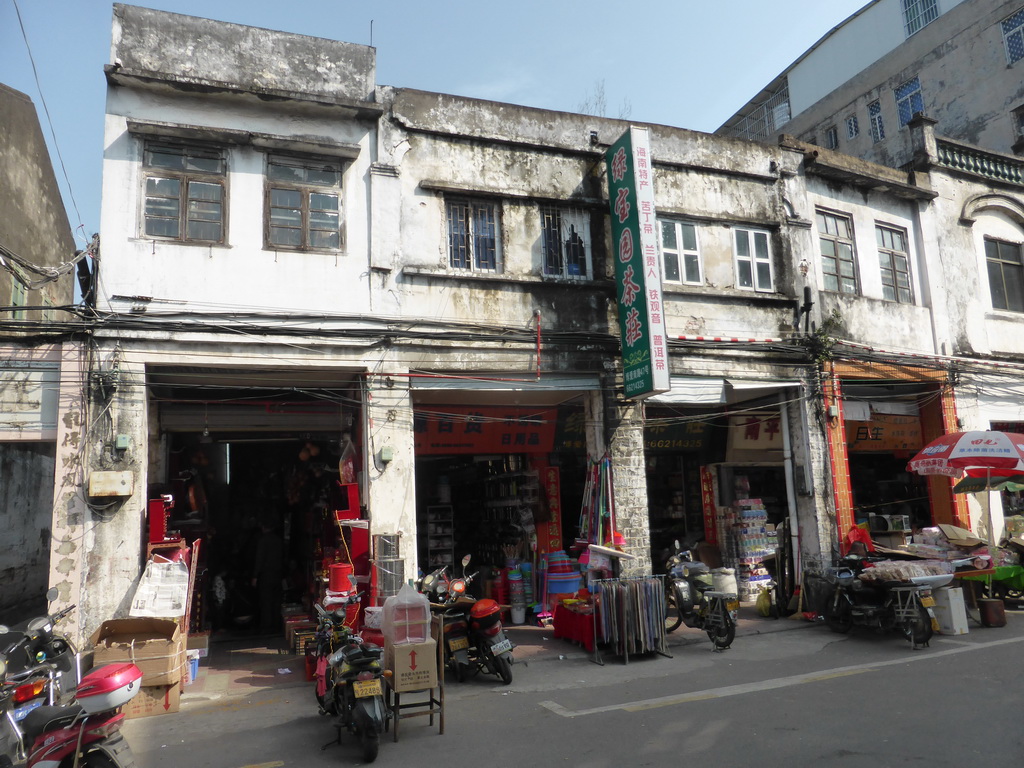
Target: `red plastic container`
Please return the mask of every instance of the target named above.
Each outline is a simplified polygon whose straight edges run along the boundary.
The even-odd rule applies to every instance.
[[[123,705],[136,695],[141,687],[142,672],[137,666],[129,662],[123,662],[104,665],[93,670],[84,676],[77,689],[76,699],[86,713],[91,714],[112,710]]]
[[[334,563],[329,566],[329,590],[332,592],[341,593],[352,592],[356,591],[356,587],[352,578],[353,570],[353,566],[346,563]]]

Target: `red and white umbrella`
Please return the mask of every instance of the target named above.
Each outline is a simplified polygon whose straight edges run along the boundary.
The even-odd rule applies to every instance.
[[[921,449],[908,463],[907,469],[923,475],[942,475],[952,477],[959,477],[965,473],[975,477],[990,476],[1003,477],[1020,473],[1024,467],[1024,434],[996,431],[967,431],[947,434],[935,439]]]
[[[1024,472],[1024,434],[998,431],[968,431],[947,434],[932,441],[921,449],[908,463],[907,469],[922,475],[940,475],[957,478],[964,474],[977,478],[984,478],[982,489],[986,491],[985,519],[989,534],[990,551],[995,554],[995,536],[991,518],[991,504],[987,492],[1006,479]],[[993,564],[998,563],[993,556]]]

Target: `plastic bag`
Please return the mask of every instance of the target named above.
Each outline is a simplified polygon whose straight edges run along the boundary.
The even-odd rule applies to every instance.
[[[763,617],[767,617],[771,616],[772,610],[772,604],[771,593],[768,588],[764,588],[759,593],[755,603],[756,610]]]
[[[386,639],[390,644],[421,643],[430,639],[430,605],[428,597],[420,593],[411,585],[407,583],[402,586],[397,594],[386,599],[382,608],[381,628]]]

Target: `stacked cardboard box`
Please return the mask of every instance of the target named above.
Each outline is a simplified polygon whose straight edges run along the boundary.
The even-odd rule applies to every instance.
[[[123,709],[127,717],[141,717],[178,711],[182,678],[186,661],[184,640],[178,623],[170,619],[146,618],[130,618],[105,621],[91,638],[94,666],[117,662],[132,662],[143,672],[141,691]]]

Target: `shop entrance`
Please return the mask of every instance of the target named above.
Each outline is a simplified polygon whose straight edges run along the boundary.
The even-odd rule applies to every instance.
[[[542,554],[569,549],[576,538],[587,468],[579,407],[533,408],[518,406],[463,406],[433,405],[416,410],[417,545],[420,576],[444,565],[459,572],[463,556],[471,555],[470,571],[480,573],[469,589],[477,597],[492,596],[501,601],[504,571],[524,564],[526,572],[537,568]]]
[[[358,385],[317,387],[309,376],[283,390],[280,373],[159,370],[150,374],[151,401],[159,419],[161,451],[150,451],[156,459],[149,469],[150,528],[146,555],[187,559],[195,574],[189,632],[211,631],[217,636],[257,635],[276,647],[284,636],[286,613],[307,617],[312,613],[312,602],[323,597],[326,570],[331,562],[369,556],[365,542],[337,523],[339,510],[357,519],[362,515],[357,482],[360,471]],[[324,381],[339,382],[337,373],[323,374]],[[368,559],[360,568],[368,573]]]

